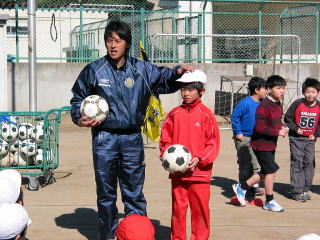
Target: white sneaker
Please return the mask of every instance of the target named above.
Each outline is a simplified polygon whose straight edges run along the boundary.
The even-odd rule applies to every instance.
[[[240,185],[241,184],[233,184],[232,186],[237,198],[240,203],[241,206],[246,206],[245,196],[246,194],[246,190],[243,190]]]
[[[284,212],[284,208],[275,201],[277,200],[272,199],[274,200],[272,200],[269,202],[265,202],[264,207],[263,205],[263,209],[275,212]]]

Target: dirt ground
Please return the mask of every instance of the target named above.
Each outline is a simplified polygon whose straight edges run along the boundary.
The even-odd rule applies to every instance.
[[[210,202],[211,212],[211,240],[227,240],[231,239],[244,240],[264,239],[287,240],[296,239],[300,236],[312,232],[320,234],[320,169],[317,165],[312,191],[312,200],[304,203],[299,203],[290,199],[289,191],[290,183],[288,138],[280,138],[276,158],[280,167],[276,179],[274,196],[285,208],[285,212],[281,213],[268,212],[259,207],[246,206],[242,207],[231,205],[230,200],[233,194],[231,185],[237,181],[237,171],[236,156],[230,130],[223,130],[221,134],[221,152],[213,167],[213,175],[211,183],[211,198]],[[30,240],[79,240],[86,239],[93,240],[97,239],[98,227],[98,220],[96,202],[95,184],[92,165],[90,133],[89,129],[79,128],[73,125],[68,115],[63,117],[60,127],[60,165],[55,171],[56,182],[41,188],[37,191],[24,191],[26,208],[33,222],[30,226],[27,235]],[[146,170],[146,178],[144,191],[148,204],[148,215],[156,226],[156,240],[168,240],[170,235],[170,221],[171,207],[170,182],[158,159],[159,152],[157,143],[145,142]],[[119,215],[123,218],[123,204],[119,202]],[[319,162],[319,151],[316,151],[316,158]],[[190,221],[187,228],[190,232]]]

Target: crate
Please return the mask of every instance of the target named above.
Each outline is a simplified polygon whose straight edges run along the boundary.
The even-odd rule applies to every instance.
[[[43,186],[54,182],[53,170],[59,167],[59,125],[61,122],[61,113],[64,111],[70,111],[71,107],[68,106],[56,109],[52,109],[47,112],[0,112],[0,170],[7,169],[17,169],[22,175],[26,175],[29,179],[28,186],[27,186],[29,190],[38,190],[39,186]]]

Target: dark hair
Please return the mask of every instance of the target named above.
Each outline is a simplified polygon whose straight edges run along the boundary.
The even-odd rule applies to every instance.
[[[308,77],[303,83],[302,86],[302,93],[304,94],[307,88],[310,87],[315,88],[319,93],[320,89],[320,83],[317,79],[311,78]]]
[[[286,86],[286,80],[282,77],[278,75],[273,75],[269,76],[266,82],[266,88],[272,88],[276,86]]]
[[[131,30],[128,24],[122,21],[118,20],[113,20],[106,26],[104,34],[104,41],[106,42],[109,37],[112,37],[112,33],[114,32],[121,38],[119,39],[125,40],[128,46],[127,50],[126,48],[126,52],[127,54],[131,46],[132,40]]]
[[[183,88],[193,88],[197,89],[198,92],[202,92],[200,91],[204,88],[204,84],[201,82],[193,82],[191,83],[181,83],[180,88],[180,89]]]
[[[262,78],[256,76],[251,78],[248,84],[248,87],[250,95],[251,96],[255,94],[255,89],[259,89],[258,90],[262,88],[265,88],[265,80]]]

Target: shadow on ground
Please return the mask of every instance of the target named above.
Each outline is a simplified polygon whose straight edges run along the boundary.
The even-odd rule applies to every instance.
[[[211,181],[210,184],[214,186],[220,187],[222,190],[221,194],[226,197],[231,199],[234,195],[234,193],[232,189],[232,184],[234,184],[238,182],[236,180],[223,177],[213,176]],[[290,190],[291,189],[291,185],[287,183],[283,183],[275,182],[274,185],[274,191],[288,199],[292,199]],[[320,185],[313,185],[310,190],[311,193],[320,194]],[[260,183],[260,187],[263,187],[263,183]]]
[[[233,197],[234,195],[233,189],[232,188],[232,184],[238,183],[237,182],[236,180],[223,177],[213,176],[211,181],[210,184],[211,185],[216,186],[221,188],[222,190],[221,194],[226,197],[229,198]]]
[[[79,233],[89,240],[96,240],[99,232],[98,213],[94,209],[88,208],[77,208],[74,213],[69,213],[63,214],[55,218],[55,222],[57,226],[64,228],[73,229],[77,229]],[[166,226],[162,226],[159,220],[151,219],[151,220],[154,225],[156,232],[156,240],[170,239],[170,228]],[[118,216],[120,218],[124,218],[124,214],[119,213]]]
[[[275,182],[274,185],[274,192],[276,192],[281,195],[289,199],[292,199],[291,194],[291,185],[289,184],[283,183],[279,183]],[[311,193],[320,194],[320,185],[312,185],[310,191]]]

